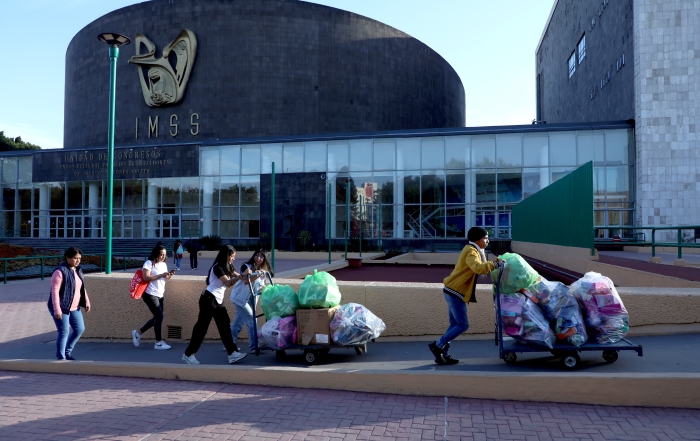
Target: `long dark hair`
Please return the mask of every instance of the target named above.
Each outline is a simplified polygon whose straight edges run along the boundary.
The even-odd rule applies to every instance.
[[[152,250],[147,260],[149,260],[153,263],[155,264],[159,258],[160,256],[161,251],[166,250],[166,248],[161,244],[157,244]]]
[[[206,282],[208,286],[210,283],[210,276],[212,268],[217,265],[224,269],[225,274],[230,276],[234,274],[234,270],[233,266],[229,262],[229,258],[232,254],[236,253],[236,249],[231,245],[225,245],[221,247],[221,248],[207,274]]]
[[[79,248],[75,247],[69,247],[64,253],[64,257],[65,259],[72,258],[79,254],[80,255],[82,256],[82,252]]]
[[[244,265],[247,265],[254,270],[255,268],[255,256],[259,254],[263,257],[263,261],[260,268],[270,273],[270,276],[274,276],[274,272],[270,264],[269,259],[269,253],[265,250],[261,248],[254,253],[251,257]]]

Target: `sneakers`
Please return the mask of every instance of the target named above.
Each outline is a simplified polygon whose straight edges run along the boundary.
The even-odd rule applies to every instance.
[[[453,365],[459,363],[459,360],[457,359],[452,358],[452,356],[448,354],[450,348],[450,344],[449,342],[444,345],[442,349],[443,359],[444,359],[446,364],[449,365]]]
[[[442,349],[437,346],[435,341],[428,345],[430,350],[435,357],[435,362],[439,365],[445,365],[447,364],[443,355],[443,349]]]
[[[132,330],[132,341],[135,347],[138,347],[140,343],[141,335],[139,334],[137,330]]]
[[[199,365],[201,363],[195,358],[194,354],[188,356],[185,354],[184,353],[182,357],[182,361],[183,361],[187,364]]]
[[[241,360],[247,356],[249,354],[236,351],[235,350],[232,354],[228,355],[228,360],[229,364],[233,364]]]
[[[166,350],[171,349],[171,346],[165,343],[165,341],[159,341],[154,345],[154,349],[159,350]]]
[[[73,354],[67,353],[65,359],[68,360],[72,361],[76,361],[76,359],[71,355]]]

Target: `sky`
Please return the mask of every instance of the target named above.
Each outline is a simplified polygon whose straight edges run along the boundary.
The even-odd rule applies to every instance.
[[[535,51],[554,0],[312,0],[312,2],[350,11],[390,25],[420,40],[438,53],[455,69],[465,86],[466,127],[529,124],[535,117]],[[19,136],[24,140],[48,148],[61,148],[63,144],[64,77],[65,52],[73,36],[82,28],[99,17],[117,9],[141,2],[141,0],[0,0],[0,79],[0,131],[13,138]]]

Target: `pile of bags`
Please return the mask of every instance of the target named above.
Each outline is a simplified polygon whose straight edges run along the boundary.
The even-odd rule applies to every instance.
[[[550,282],[542,277],[520,256],[514,253],[507,253],[499,257],[507,264],[491,272],[492,279],[496,284],[501,271],[500,291],[501,319],[505,333],[520,342],[541,345],[551,349],[555,341],[579,347],[589,340],[603,344],[619,342],[629,330],[628,314],[611,280],[597,273],[590,272],[569,287],[559,282]]]
[[[386,327],[383,321],[362,305],[354,303],[341,305],[336,312],[330,324],[330,328],[332,339],[337,345],[348,345],[365,341],[375,338],[385,331]]]

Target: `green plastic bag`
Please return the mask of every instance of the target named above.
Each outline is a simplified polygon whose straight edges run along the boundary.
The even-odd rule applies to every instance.
[[[341,297],[335,278],[327,272],[319,272],[315,269],[313,275],[307,275],[305,279],[300,286],[298,292],[299,302],[300,308],[330,308],[340,305]]]
[[[276,316],[281,318],[294,315],[299,307],[298,297],[293,288],[288,285],[266,285],[263,290],[260,297],[260,304],[267,321]]]
[[[522,289],[527,288],[537,281],[539,274],[519,255],[515,253],[506,253],[498,257],[506,262],[505,267],[497,268],[490,273],[493,283],[497,283],[499,272],[503,270],[503,275],[501,279],[500,290],[501,294],[509,294],[518,292]]]

